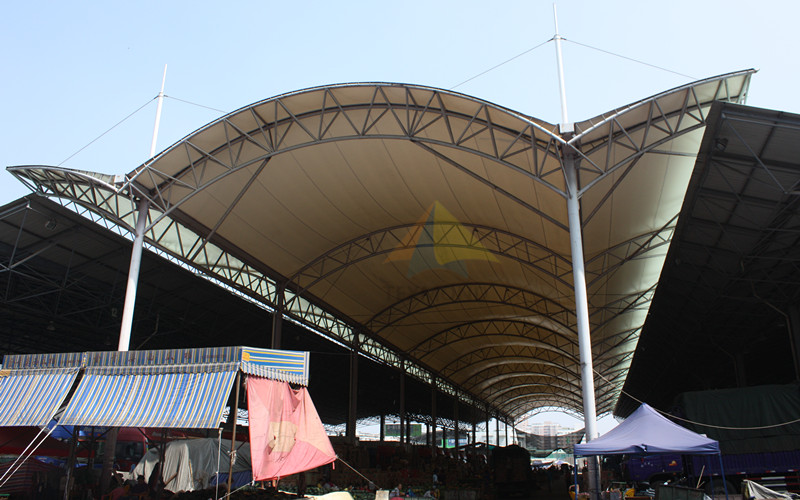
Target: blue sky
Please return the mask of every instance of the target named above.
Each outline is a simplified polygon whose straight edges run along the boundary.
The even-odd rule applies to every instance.
[[[0,33],[3,75],[0,166],[31,164],[57,165],[112,174],[129,172],[148,158],[162,68],[168,63],[165,101],[158,144],[159,151],[224,113],[288,91],[326,84],[362,81],[388,81],[419,84],[461,91],[554,123],[560,120],[554,44],[550,42],[464,84],[459,84],[552,38],[554,31],[551,1],[419,1],[402,2],[236,2],[179,1],[95,2],[12,2],[5,6]],[[752,81],[749,105],[797,112],[799,106],[793,97],[797,78],[797,26],[800,4],[786,1],[734,2],[671,1],[667,2],[563,0],[557,3],[564,52],[569,118],[575,122],[692,80],[683,76],[601,52],[589,46],[697,78],[753,67],[761,70]],[[0,204],[28,193],[26,188],[2,169],[0,173]],[[90,142],[143,105],[139,112],[87,147]]]
[[[225,113],[284,92],[326,84],[366,81],[400,82],[454,89],[556,124],[560,119],[554,43],[546,43],[554,34],[552,1],[459,1],[227,2],[161,0],[157,2],[32,1],[7,3],[0,25],[0,61],[2,65],[0,117],[0,165],[53,165],[112,174],[129,172],[148,158],[162,70],[168,64],[164,107],[158,143],[159,151]],[[760,70],[752,79],[748,105],[800,112],[795,95],[798,74],[797,37],[800,3],[774,0],[714,2],[675,0],[669,2],[564,0],[557,3],[563,49],[570,120],[578,121],[693,80],[752,67]],[[0,203],[4,204],[28,193],[27,188],[2,169],[0,173]],[[100,135],[141,107],[139,111],[99,139]],[[460,85],[471,78],[512,58],[510,62]]]

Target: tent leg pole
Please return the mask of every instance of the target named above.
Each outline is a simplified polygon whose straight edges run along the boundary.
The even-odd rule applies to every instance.
[[[578,496],[578,460],[576,455],[574,458],[573,477],[574,475],[574,500],[577,500]]]
[[[729,500],[728,495],[727,483],[725,477],[725,473],[722,458],[721,451],[718,455],[719,460],[720,464],[721,476],[722,480],[723,488],[725,492],[726,500]],[[713,494],[713,489],[712,491],[712,496]]]

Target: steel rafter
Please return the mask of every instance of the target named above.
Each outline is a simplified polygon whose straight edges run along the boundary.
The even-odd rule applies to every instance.
[[[564,364],[565,358],[561,354],[545,348],[526,346],[480,346],[469,352],[464,352],[457,358],[439,369],[440,373],[454,379],[460,380],[470,378],[482,371],[497,365],[512,363],[526,363],[552,375],[580,378],[579,374],[575,369],[575,365],[570,361]]]
[[[387,328],[403,322],[416,314],[452,304],[463,304],[476,302],[490,304],[503,304],[545,317],[565,330],[574,330],[575,321],[573,312],[552,299],[521,288],[495,283],[462,283],[429,289],[407,297],[387,307],[365,322],[365,326],[376,334]]]
[[[656,149],[680,135],[705,127],[709,108],[713,101],[722,100],[730,102],[741,102],[745,99],[751,75],[756,71],[747,70],[688,84],[638,102],[621,110],[586,130],[582,130],[566,143],[579,152],[581,160],[579,166],[580,173],[596,175],[589,181],[584,180],[580,196],[606,176],[623,167],[648,152],[670,153]],[[621,116],[643,106],[647,106],[647,118],[628,127],[621,123]],[[665,112],[662,103],[683,93],[681,108],[671,112]],[[699,99],[696,89],[702,86],[716,86],[716,91],[711,99]],[[611,156],[610,151],[615,147],[630,151],[630,155],[617,162],[610,161]],[[727,84],[728,78],[742,77],[742,84],[732,91]],[[590,159],[594,154],[606,149],[605,161],[600,165]],[[605,132],[602,137],[589,141],[585,139],[603,128]],[[653,130],[661,133],[653,137]],[[638,142],[634,137],[638,135],[642,136]],[[585,167],[584,162],[588,163],[592,168]]]
[[[602,279],[608,279],[626,263],[637,259],[646,258],[648,253],[662,248],[670,244],[677,223],[678,213],[668,220],[663,226],[646,233],[638,235],[628,240],[620,242],[601,253],[594,255],[586,260],[587,275],[591,275],[591,279],[587,280],[587,288],[595,285]]]
[[[624,313],[637,310],[646,312],[654,294],[657,284],[654,284],[651,288],[641,291],[636,291],[615,300],[602,307],[593,305],[590,317],[593,321],[593,329],[599,329],[606,325]],[[604,314],[608,312],[612,313],[610,318],[604,318]]]
[[[536,242],[501,229],[475,224],[444,221],[406,224],[376,230],[362,235],[341,244],[312,260],[306,265],[295,272],[288,280],[301,290],[308,290],[326,278],[346,268],[364,260],[396,251],[411,250],[418,248],[461,248],[472,249],[484,247],[489,254],[506,257],[534,269],[543,275],[565,286],[570,286],[567,280],[571,273],[571,265],[569,260]],[[431,243],[419,243],[417,238],[407,238],[410,231],[423,232]],[[458,234],[457,240],[464,244],[452,244],[453,232]]]
[[[517,371],[507,372],[498,367],[494,367],[485,374],[485,378],[471,381],[466,385],[470,390],[478,394],[490,393],[492,397],[490,401],[506,391],[513,390],[523,385],[549,387],[556,393],[565,390],[580,398],[581,390],[579,380],[555,379],[551,376],[543,376],[526,371]]]
[[[489,339],[501,337],[514,337],[514,342],[502,342],[506,344],[514,344],[545,349],[561,354],[564,358],[577,363],[577,344],[575,339],[566,337],[561,334],[543,329],[522,320],[507,320],[499,317],[498,319],[485,319],[459,324],[436,333],[408,350],[409,355],[417,359],[423,360],[443,347],[478,338],[482,339],[481,346],[489,347],[494,343]]]
[[[446,92],[416,87],[391,85],[392,90],[402,89],[405,96],[400,102],[394,102],[384,88],[378,84],[370,102],[343,105],[337,97],[338,87],[317,90],[324,94],[318,109],[293,113],[292,94],[257,103],[245,110],[228,115],[198,131],[199,136],[210,127],[220,126],[225,130],[226,142],[211,150],[206,150],[188,138],[141,167],[127,182],[132,185],[139,180],[155,187],[147,194],[148,199],[167,216],[204,188],[241,169],[266,160],[275,155],[318,144],[357,139],[408,140],[431,146],[443,146],[467,152],[492,161],[562,193],[561,187],[548,181],[550,177],[560,181],[560,166],[557,160],[556,144],[564,144],[562,139],[537,123],[518,115],[512,117],[520,127],[512,129],[496,123],[495,114],[509,120],[509,111],[475,99],[474,114],[468,115],[448,109],[441,95]],[[185,167],[174,175],[159,171],[157,166],[159,157],[182,147],[186,157]],[[232,151],[240,151],[245,142],[262,153],[246,160],[233,155]],[[235,122],[245,122],[243,115],[251,115],[248,123],[257,127],[247,130]],[[433,136],[434,125],[442,125],[446,132],[441,136]],[[485,140],[491,145],[485,151],[474,146]],[[380,133],[381,129],[398,130],[394,133]]]
[[[595,358],[599,364],[604,358],[604,353],[611,352],[632,342],[635,344],[641,331],[641,327],[636,327],[624,331],[616,332],[612,335],[593,342],[593,351],[599,352],[599,354],[595,354]]]
[[[560,408],[566,408],[578,413],[577,408],[582,408],[582,402],[580,396],[576,399],[567,395],[552,394],[544,392],[529,392],[506,398],[502,404],[499,409],[505,413],[517,415],[522,415],[526,413],[527,409],[532,409],[540,405],[549,406],[556,406]]]

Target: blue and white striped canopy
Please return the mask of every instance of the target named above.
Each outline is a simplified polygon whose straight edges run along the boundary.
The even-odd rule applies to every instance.
[[[74,382],[82,362],[83,357],[82,353],[67,353],[62,354],[8,355],[4,359],[4,365],[0,373],[0,426],[43,426],[48,424],[63,402]]]
[[[213,428],[218,426],[236,375],[240,369],[246,373],[273,379],[306,385],[308,377],[308,352],[270,350],[245,347],[220,347],[212,348],[114,352],[90,352],[85,355],[85,372],[59,423],[65,425],[124,427]]]
[[[121,375],[86,374],[69,404],[60,422],[64,425],[127,427],[211,428],[218,426],[236,374],[236,370],[222,370],[218,371],[190,373],[173,373]]]

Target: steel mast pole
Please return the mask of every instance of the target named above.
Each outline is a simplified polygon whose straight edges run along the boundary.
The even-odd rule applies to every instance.
[[[137,205],[137,216],[136,221],[124,302],[117,351],[128,351],[130,347],[130,342],[135,305],[143,251],[143,244],[149,209],[149,201],[145,198],[140,198]],[[113,451],[116,445],[119,429],[118,427],[113,427],[107,432],[106,443],[106,453],[104,457],[100,485],[101,494],[108,490],[110,476],[109,472],[115,458]],[[158,95],[158,103],[150,154],[150,159],[154,155],[163,99],[163,93],[166,75],[166,65],[165,65],[161,89]]]
[[[141,265],[144,237],[149,207],[148,199],[139,199],[137,217],[126,290],[118,347],[118,351],[128,351],[130,346],[130,340],[139,274]],[[165,64],[162,80],[161,90],[158,95],[158,101],[150,152],[150,158],[154,157],[162,108],[167,65]]]
[[[167,64],[165,64],[162,78],[162,82],[161,89],[157,97],[157,107],[155,120],[150,152],[150,158],[154,157],[156,150],[156,146],[159,127],[163,102],[165,82],[167,70]]]
[[[580,362],[581,366],[581,381],[586,441],[589,442],[598,436],[596,419],[596,409],[587,292],[582,237],[582,226],[580,212],[578,168],[576,151],[572,145],[565,145],[561,148],[567,191],[567,202],[576,313]],[[561,136],[568,141],[574,134],[574,126],[568,119],[561,47],[562,38],[558,31],[557,11],[554,3],[555,40],[558,69],[562,121],[560,127]],[[597,460],[593,457],[589,457],[589,486],[591,498],[600,498],[597,477]]]
[[[559,33],[558,26],[556,6],[557,5],[553,4],[555,31],[554,37],[556,50],[559,85],[561,112],[561,121],[562,133],[566,132],[563,128],[564,126],[569,125],[569,132],[572,132],[572,124],[569,123],[567,111],[566,92],[564,82],[563,63],[561,47],[561,42],[562,38]]]

